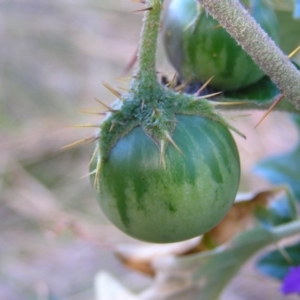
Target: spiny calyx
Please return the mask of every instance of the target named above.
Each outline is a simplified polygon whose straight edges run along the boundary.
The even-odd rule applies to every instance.
[[[201,97],[179,93],[169,90],[157,83],[146,87],[132,88],[128,93],[121,95],[117,101],[109,108],[109,112],[100,126],[100,130],[99,149],[103,160],[108,158],[111,150],[118,140],[127,134],[135,127],[140,126],[147,135],[156,143],[160,150],[161,164],[165,168],[164,151],[169,144],[173,145],[180,153],[184,155],[172,139],[172,134],[176,126],[176,115],[196,115],[208,118],[222,124],[243,136],[239,131],[232,127],[215,111],[215,107],[220,105],[220,103],[215,103]]]

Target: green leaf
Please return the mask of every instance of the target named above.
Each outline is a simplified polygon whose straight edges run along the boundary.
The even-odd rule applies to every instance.
[[[143,291],[137,295],[130,292],[120,283],[110,275],[101,273],[96,277],[95,284],[97,299],[115,299],[119,296],[124,296],[117,298],[125,300],[124,295],[129,296],[125,299],[159,299],[170,300],[195,299],[207,300],[218,299],[223,290],[249,258],[266,246],[277,243],[281,238],[291,236],[299,233],[300,227],[300,221],[298,220],[293,222],[272,228],[269,230],[260,227],[243,232],[226,244],[210,251],[182,256],[170,255],[154,256],[151,265],[155,275],[153,283]]]
[[[279,23],[280,48],[287,54],[289,54],[290,53],[300,45],[300,19],[295,19],[293,18],[293,14],[291,12],[287,12],[279,11],[280,12],[276,12],[276,13]],[[299,64],[300,58],[300,54],[299,51],[294,57],[293,55],[292,60]]]
[[[259,106],[260,105],[273,99],[277,96],[279,95],[279,91],[274,83],[266,76],[260,80],[256,83],[252,85],[245,88],[234,91],[230,91],[224,92],[225,99],[226,98],[232,99],[247,100],[253,100],[259,102]]]
[[[195,278],[198,280],[207,280],[206,284],[201,290],[201,299],[217,299],[222,291],[248,259],[258,251],[264,247],[274,242],[271,232],[258,228],[253,230],[245,232],[237,237],[229,246],[225,251],[219,253],[215,253],[210,258],[195,274]]]
[[[260,80],[256,83],[252,85],[245,88],[234,91],[230,91],[224,92],[221,100],[225,102],[238,102],[243,101],[243,103],[236,108],[243,109],[259,109],[257,108],[265,109],[270,107],[273,102],[280,94],[280,92],[274,83],[270,79],[269,77],[265,76]],[[299,112],[292,103],[285,99],[282,99],[276,107],[277,110],[281,110],[289,112],[298,113]]]
[[[207,252],[181,257],[162,257],[153,263],[156,275],[154,284],[143,292],[140,296],[147,295],[151,295],[152,299],[176,300],[183,299],[198,299],[201,294],[201,300],[205,300],[218,299],[223,290],[249,258],[264,247],[275,242],[276,238],[271,231],[261,228],[257,228],[241,234],[226,245]]]
[[[262,106],[266,103],[269,104],[275,97],[279,95],[279,91],[274,83],[266,76],[260,80],[256,83],[252,85],[245,88],[234,91],[230,91],[224,92],[224,98],[230,100],[244,100],[253,101],[257,102],[257,105]]]
[[[254,172],[263,177],[269,180],[271,183],[279,185],[288,185],[297,200],[300,201],[300,141],[297,146],[291,151],[285,154],[280,155],[264,159],[254,167]],[[300,132],[300,116],[293,116],[293,119]]]
[[[265,275],[276,278],[282,281],[287,274],[289,269],[293,264],[295,266],[300,265],[300,242],[281,250],[275,250],[270,252],[261,258],[257,263],[257,269]]]

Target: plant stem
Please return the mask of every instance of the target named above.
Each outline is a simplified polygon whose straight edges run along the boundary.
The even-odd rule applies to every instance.
[[[157,41],[160,25],[160,17],[162,9],[163,0],[148,0],[147,5],[148,11],[146,11],[143,21],[143,25],[142,29],[138,55],[138,67],[133,86],[136,84],[146,86],[150,85],[157,81],[156,76],[156,57]]]
[[[273,229],[272,228],[272,232],[276,238],[278,240],[292,236],[297,234],[300,235],[300,221],[298,218],[298,220],[279,226],[278,226]]]
[[[296,108],[300,109],[300,73],[289,60],[286,56],[275,44],[261,28],[257,23],[237,0],[198,0],[207,10],[232,36],[271,79],[281,91],[284,96],[296,106]]]

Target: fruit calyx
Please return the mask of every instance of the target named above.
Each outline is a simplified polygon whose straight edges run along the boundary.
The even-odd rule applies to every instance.
[[[169,143],[176,147],[171,137],[176,125],[176,115],[196,115],[208,118],[220,123],[229,128],[242,135],[240,132],[231,126],[216,112],[215,108],[222,104],[207,100],[197,96],[184,94],[167,89],[157,82],[150,88],[133,89],[119,98],[113,105],[111,110],[100,126],[100,151],[103,159],[107,159],[112,148],[119,139],[128,133],[136,126],[141,126],[143,130],[159,147],[162,154],[161,162],[164,167],[163,153],[166,147]],[[178,152],[181,149],[177,148]]]

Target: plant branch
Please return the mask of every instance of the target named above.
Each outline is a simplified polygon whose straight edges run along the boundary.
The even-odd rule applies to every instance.
[[[300,73],[281,50],[276,45],[261,28],[257,23],[237,0],[198,0],[207,10],[231,35],[251,57],[257,64],[271,79],[277,86],[285,97],[295,105],[297,109],[300,109]]]

